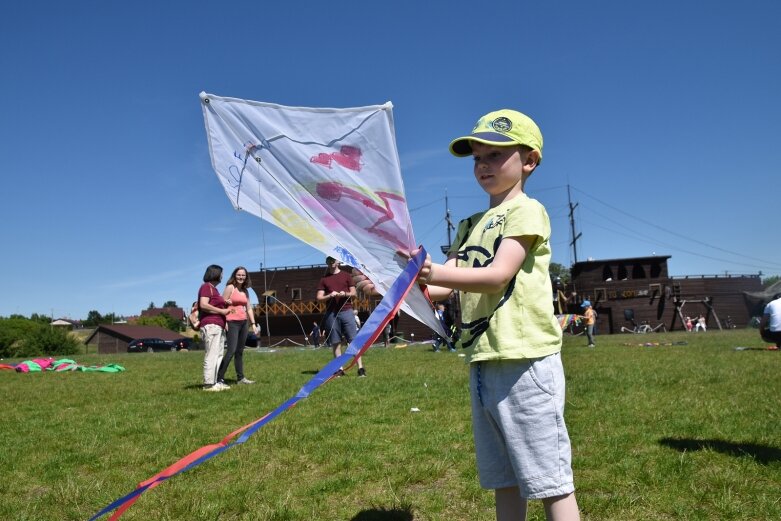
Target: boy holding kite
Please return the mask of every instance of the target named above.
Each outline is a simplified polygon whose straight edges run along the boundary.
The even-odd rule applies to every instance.
[[[449,151],[457,157],[473,157],[475,180],[489,196],[489,208],[462,221],[444,264],[435,264],[427,257],[418,279],[427,285],[432,300],[445,300],[453,290],[460,290],[462,314],[461,347],[470,348],[470,387],[474,436],[480,483],[485,488],[495,490],[497,521],[526,519],[527,499],[542,499],[547,519],[559,521],[579,520],[571,466],[571,446],[563,416],[565,384],[561,357],[562,333],[553,311],[549,273],[551,228],[547,213],[541,204],[524,193],[525,182],[542,160],[542,135],[536,124],[526,115],[509,109],[489,113],[478,121],[471,134],[452,141]],[[356,278],[360,290],[371,291],[374,285],[359,274]],[[398,252],[407,258],[416,252]]]

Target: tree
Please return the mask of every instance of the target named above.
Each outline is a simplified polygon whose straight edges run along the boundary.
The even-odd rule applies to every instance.
[[[150,310],[154,309],[155,307],[155,305],[153,301],[151,301],[147,309]]]
[[[166,313],[160,313],[159,315],[153,316],[141,316],[134,322],[139,325],[157,326],[169,329],[177,332],[181,330],[181,323]]]
[[[20,344],[15,356],[22,357],[32,357],[42,355],[71,355],[77,353],[81,345],[76,339],[67,332],[59,328],[47,327],[39,327],[24,338]]]
[[[769,287],[780,280],[781,280],[781,276],[777,275],[773,275],[765,278],[762,281],[763,288],[767,288]]]
[[[164,308],[169,307],[178,307],[176,302],[174,301],[166,301],[163,305],[162,307]]]
[[[30,335],[38,329],[51,329],[49,325],[44,326],[19,315],[15,315],[10,318],[0,318],[0,358],[15,356],[20,344]]]
[[[82,323],[88,327],[97,327],[101,323],[102,317],[100,313],[96,310],[89,311],[86,320]]]
[[[570,269],[558,263],[551,262],[549,266],[549,273],[551,277],[555,280],[557,277],[561,279],[562,283],[567,284],[571,281]]]
[[[50,324],[53,319],[53,317],[49,317],[49,316],[36,313],[34,313],[30,316],[30,320],[36,323],[38,323],[44,325],[50,325]]]

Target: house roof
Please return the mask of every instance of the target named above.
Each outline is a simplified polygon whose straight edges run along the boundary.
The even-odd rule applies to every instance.
[[[85,340],[85,344],[89,344],[92,340],[99,332],[103,332],[127,342],[138,339],[145,338],[159,338],[163,340],[174,340],[182,337],[182,334],[159,326],[145,326],[121,324],[114,324],[110,325],[99,325],[93,333]]]
[[[50,325],[55,326],[72,326],[73,324],[72,322],[62,319],[58,319],[51,322]]]

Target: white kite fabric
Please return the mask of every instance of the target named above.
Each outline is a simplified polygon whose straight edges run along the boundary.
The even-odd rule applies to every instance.
[[[396,250],[416,248],[402,181],[393,125],[392,104],[343,109],[293,107],[200,93],[213,168],[234,208],[253,214],[271,223],[316,249],[364,272],[383,296],[406,265],[406,261],[396,256]],[[442,336],[446,336],[432,310],[430,303],[418,286],[413,286],[401,309]]]

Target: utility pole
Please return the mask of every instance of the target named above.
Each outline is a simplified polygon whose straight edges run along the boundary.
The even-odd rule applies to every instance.
[[[573,252],[574,262],[577,263],[578,262],[576,241],[581,237],[581,233],[576,234],[575,225],[574,215],[574,211],[578,204],[573,205],[571,201],[570,186],[568,183],[567,188],[568,195],[569,215],[570,223],[572,240],[570,244],[573,248]]]
[[[448,202],[447,190],[446,189],[445,202],[445,207],[446,213],[445,218],[447,229],[447,245],[441,246],[441,252],[446,255],[450,248],[452,243],[451,234],[451,230],[456,230],[452,222]]]

